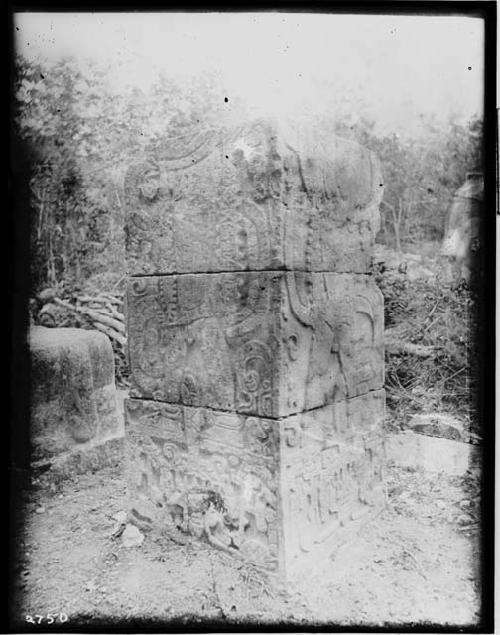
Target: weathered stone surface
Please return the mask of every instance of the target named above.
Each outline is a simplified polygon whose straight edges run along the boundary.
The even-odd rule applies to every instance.
[[[385,467],[384,437],[382,431],[385,401],[385,391],[380,390],[282,420],[281,485],[283,520],[283,540],[287,577],[295,579],[313,572],[317,562],[334,557],[341,546],[351,541],[360,525],[381,511],[386,502],[384,471]]]
[[[278,416],[307,410],[383,388],[384,383],[383,312],[383,295],[369,276],[344,274],[287,272],[283,277],[282,288],[282,307],[279,336],[282,346],[280,360],[280,384]]]
[[[140,530],[136,526],[128,524],[122,534],[122,542],[123,546],[127,548],[136,547],[140,546],[144,540],[144,536]]]
[[[129,352],[134,396],[149,398],[195,406],[203,405],[230,411],[242,408],[246,411],[272,415],[275,410],[278,365],[273,362],[273,357],[279,355],[279,334],[281,275],[250,272],[238,274],[204,274],[139,278],[129,281],[127,293]]]
[[[144,529],[156,528],[162,530],[180,531],[198,538],[206,538],[212,545],[234,554],[247,555],[253,559],[274,569],[278,564],[279,464],[279,426],[273,421],[200,408],[194,408],[141,400],[126,400],[126,435],[129,460],[128,464],[130,504],[130,519]]]
[[[479,446],[443,438],[429,436],[408,431],[396,434],[388,435],[386,444],[388,461],[392,465],[437,473],[443,473],[456,476],[463,476],[470,469],[481,465],[481,450]]]
[[[284,269],[312,271],[367,272],[371,264],[371,252],[379,221],[378,210],[383,188],[378,160],[369,150],[355,143],[336,137],[308,124],[289,126],[280,121],[259,120],[225,132],[193,130],[192,134],[168,138],[148,157],[130,168],[125,178],[126,240],[128,267],[130,275]]]
[[[381,429],[384,407],[384,391],[376,391],[303,414],[293,415],[278,421],[218,411],[133,399],[126,401],[126,429],[131,521],[146,530],[152,529],[194,536],[236,557],[251,561],[262,567],[285,574],[288,579],[299,577],[316,562],[328,557],[345,541],[356,524],[379,511],[386,501],[383,479],[384,451]]]
[[[123,418],[118,410],[114,377],[114,361],[112,348],[109,339],[101,332],[69,328],[32,327],[29,334],[29,341],[31,360],[31,440],[33,461],[50,460],[64,453],[82,452],[101,443],[124,436]]]
[[[321,406],[383,387],[383,302],[381,294],[369,276],[325,273],[279,272],[241,272],[237,273],[161,276],[130,279],[127,293],[129,350],[134,396],[180,404],[253,414],[275,418]]]
[[[451,266],[450,273],[453,280],[462,278],[469,280],[472,272],[477,266],[477,253],[480,246],[480,238],[481,218],[484,213],[484,175],[480,173],[469,173],[466,177],[466,181],[456,192],[447,214],[445,233],[441,250],[441,255],[447,258]]]
[[[82,444],[67,452],[46,459],[42,459],[32,464],[32,473],[40,484],[47,485],[54,483],[59,483],[79,475],[97,471],[107,467],[116,467],[123,464],[124,456],[124,436],[105,441],[101,441]]]
[[[369,274],[382,190],[380,167],[373,154],[359,145],[328,134],[310,124],[290,125],[268,119],[251,122],[229,130],[195,130],[180,137],[166,138],[127,171],[125,195],[128,269],[127,312],[132,389],[126,408],[130,508],[129,520],[144,529],[162,530],[182,543],[190,535],[264,568],[284,573],[287,579],[299,579],[347,545],[357,527],[384,506],[383,379],[383,298]]]

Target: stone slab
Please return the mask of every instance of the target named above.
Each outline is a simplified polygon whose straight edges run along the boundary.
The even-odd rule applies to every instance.
[[[49,460],[40,460],[31,465],[32,474],[42,486],[59,483],[78,475],[98,471],[104,468],[113,467],[121,467],[124,461],[125,445],[124,437],[118,437],[102,442],[85,444],[68,452],[57,455]]]
[[[434,413],[419,413],[412,416],[407,423],[405,427],[409,430],[417,433],[435,437],[444,438],[451,440],[467,442],[466,426],[462,422],[452,415],[447,413],[432,412]]]
[[[379,222],[378,206],[382,197],[383,183],[378,159],[367,149],[353,142],[328,134],[321,128],[308,123],[290,125],[283,121],[262,119],[217,131],[194,128],[184,135],[166,138],[128,170],[124,182],[127,266],[130,275],[283,269],[308,271],[367,272],[371,266],[371,254]]]
[[[29,334],[29,343],[31,363],[30,374],[31,397],[30,406],[32,462],[46,460],[71,451],[79,451],[110,439],[123,437],[124,431],[123,417],[119,410],[114,375],[114,358],[111,344],[107,336],[97,331],[71,328],[57,328],[31,327]]]
[[[469,469],[474,469],[481,464],[481,450],[480,446],[453,440],[429,436],[408,431],[396,434],[388,435],[386,444],[388,461],[390,465],[418,470],[419,469],[437,474],[442,473],[453,476],[464,476]]]
[[[133,392],[131,396],[193,406],[201,406],[274,418],[307,410],[383,387],[383,298],[369,276],[324,273],[278,272],[242,272],[234,273],[178,275],[129,279],[127,294],[129,354]]]
[[[382,428],[384,412],[384,390],[371,393],[309,412],[276,420],[136,399],[126,400],[126,441],[129,482],[129,519],[142,529],[177,533],[205,541],[239,559],[248,560],[265,569],[277,572],[292,580],[314,567],[314,563],[334,556],[337,548],[349,541],[352,530],[381,510],[386,500],[383,475],[385,461]]]

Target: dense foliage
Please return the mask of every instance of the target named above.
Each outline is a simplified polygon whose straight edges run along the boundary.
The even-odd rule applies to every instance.
[[[389,335],[408,346],[408,352],[391,353],[390,346],[386,347],[386,379],[385,384],[390,427],[403,427],[415,413],[447,412],[456,414],[473,436],[481,436],[478,418],[478,403],[480,387],[479,358],[477,335],[478,323],[477,299],[475,286],[442,278],[437,261],[429,258],[424,263],[438,274],[428,278],[410,279],[405,272],[397,269],[390,269],[376,274],[377,282],[384,296],[386,342]],[[411,345],[425,351],[424,355],[412,354]]]
[[[381,208],[382,231],[379,240],[395,246],[400,252],[403,246],[424,241],[437,241],[443,238],[446,214],[455,191],[462,185],[468,172],[482,171],[482,121],[474,118],[467,127],[451,118],[446,125],[439,124],[432,118],[422,119],[423,134],[415,138],[404,138],[394,133],[389,135],[379,135],[375,133],[375,123],[363,117],[352,123],[340,120],[335,123],[335,130],[343,136],[354,138],[374,151],[381,160],[384,178],[384,196]]]
[[[182,89],[173,81],[160,77],[148,94],[136,88],[125,88],[118,93],[112,89],[106,72],[95,65],[79,65],[68,59],[53,64],[33,62],[18,59],[15,92],[17,107],[15,122],[18,134],[32,149],[31,208],[31,271],[34,290],[63,285],[72,290],[88,285],[107,290],[119,285],[125,269],[121,181],[129,163],[153,146],[173,126],[179,133],[196,120],[210,124],[221,110],[234,108],[234,104],[228,105],[215,78],[207,76],[198,81],[184,84]]]

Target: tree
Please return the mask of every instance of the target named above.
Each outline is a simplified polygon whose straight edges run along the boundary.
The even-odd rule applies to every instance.
[[[17,62],[16,92],[17,108],[16,125],[18,134],[33,150],[31,185],[33,217],[31,224],[31,267],[34,290],[63,284],[76,289],[92,276],[110,284],[122,277],[125,270],[121,185],[124,174],[130,162],[154,149],[156,143],[173,131],[179,133],[186,128],[198,124],[208,126],[219,125],[221,111],[228,109],[221,83],[213,76],[195,77],[181,85],[166,77],[160,77],[146,92],[133,87],[113,91],[108,72],[94,63],[83,64],[67,58],[56,63],[26,61],[21,57]]]
[[[455,192],[464,181],[467,172],[481,170],[483,165],[482,150],[482,120],[474,117],[466,126],[452,117],[444,124],[437,122],[434,117],[422,117],[423,134],[415,138],[407,138],[394,134],[381,136],[376,133],[374,121],[364,116],[353,117],[352,113],[345,119],[335,122],[335,131],[342,136],[354,139],[373,150],[381,160],[384,177],[384,196],[381,206],[382,226],[384,230],[384,240],[394,241],[397,250],[401,252],[403,243],[442,239],[447,211]]]

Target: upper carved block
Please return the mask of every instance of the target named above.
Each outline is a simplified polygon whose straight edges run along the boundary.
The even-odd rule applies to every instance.
[[[371,264],[371,251],[379,220],[378,207],[383,191],[380,167],[376,156],[361,145],[330,135],[325,135],[322,130],[306,124],[292,126],[270,120],[259,120],[224,132],[209,130],[193,130],[191,134],[166,139],[147,157],[131,166],[125,176],[126,237],[128,270],[131,275],[282,269],[312,271],[367,272]]]

